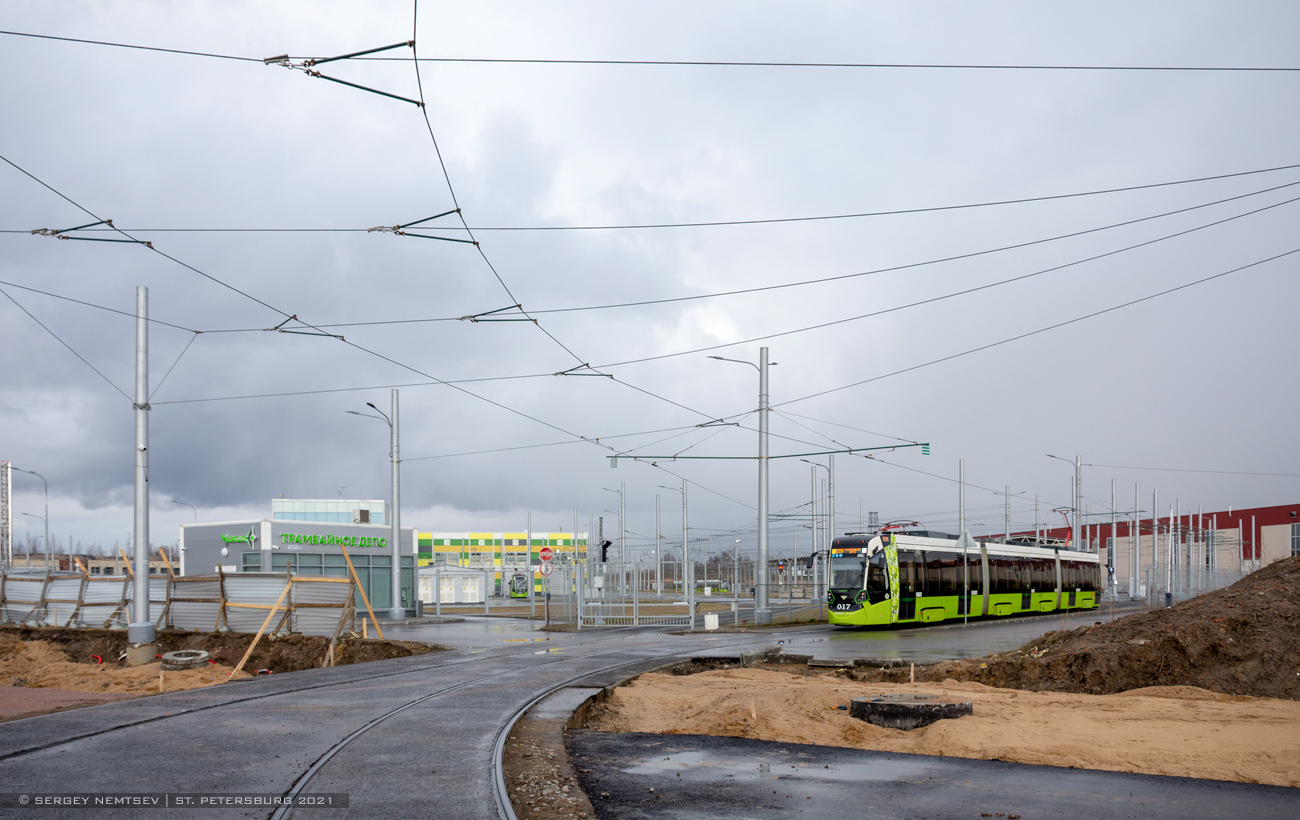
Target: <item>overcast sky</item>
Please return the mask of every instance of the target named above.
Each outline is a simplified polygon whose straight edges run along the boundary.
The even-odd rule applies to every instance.
[[[132,521],[134,291],[150,288],[152,537],[171,544],[182,521],[225,520],[270,516],[270,498],[388,498],[388,428],[344,411],[389,406],[389,387],[401,385],[403,523],[425,530],[522,530],[563,530],[601,514],[613,533],[621,481],[634,544],[654,539],[655,493],[663,495],[663,531],[680,533],[680,480],[690,480],[690,522],[722,547],[756,539],[757,371],[707,354],[757,362],[760,344],[771,347],[772,455],[929,442],[931,447],[835,458],[840,531],[857,528],[859,509],[955,531],[959,458],[966,461],[968,518],[976,534],[1002,531],[1004,486],[1017,530],[1070,501],[1071,467],[1044,454],[1083,459],[1085,504],[1108,514],[1114,478],[1121,509],[1178,499],[1184,511],[1289,503],[1300,493],[1294,424],[1297,272],[1300,250],[1296,95],[1300,71],[1027,70],[914,66],[1296,67],[1300,6],[1289,2],[742,2],[420,2],[412,48],[315,66],[322,74],[427,104],[425,108],[261,61],[286,52],[297,63],[411,40],[412,3],[4,3],[2,30],[247,58],[238,60],[0,34],[0,322],[0,456],[49,478],[51,532],[60,540],[125,544]],[[771,462],[773,512],[808,514],[812,467],[791,457]],[[364,230],[421,220],[458,206],[479,246]],[[59,240],[32,229],[65,229],[101,219],[152,245]],[[851,67],[478,62],[445,58],[855,64]],[[782,518],[772,525],[773,553],[808,552],[808,529]],[[41,514],[41,481],[16,472],[15,512]],[[455,320],[520,304],[536,323]],[[340,337],[265,332],[292,315]],[[455,214],[430,222],[428,235],[469,239]],[[615,228],[897,213],[723,226]],[[42,532],[40,519],[16,515],[17,534]]]

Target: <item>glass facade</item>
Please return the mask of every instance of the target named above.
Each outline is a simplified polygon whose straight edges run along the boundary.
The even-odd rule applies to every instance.
[[[386,502],[379,500],[316,499],[288,499],[278,498],[272,500],[272,519],[277,520],[308,521],[313,522],[381,525],[385,523]]]
[[[359,553],[350,556],[359,581],[373,610],[382,618],[391,607],[391,556],[371,553]],[[348,568],[343,554],[327,553],[278,553],[272,553],[272,571],[283,572],[287,569],[296,574],[348,577]],[[410,608],[414,606],[412,592],[413,584],[414,560],[412,556],[401,556],[401,607]],[[365,613],[365,602],[358,596],[356,603],[358,612]],[[245,554],[246,562],[250,554]]]

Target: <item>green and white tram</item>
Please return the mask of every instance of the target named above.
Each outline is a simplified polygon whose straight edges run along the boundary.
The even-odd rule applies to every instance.
[[[966,549],[951,535],[921,531],[908,533],[885,532],[877,536],[850,535],[832,541],[828,604],[829,624],[851,626],[927,623],[970,617],[994,617],[1097,607],[1101,585],[1098,555],[1035,545],[1032,539],[1011,542],[970,540]]]
[[[528,576],[523,573],[515,573],[511,576],[509,589],[511,598],[528,598]]]

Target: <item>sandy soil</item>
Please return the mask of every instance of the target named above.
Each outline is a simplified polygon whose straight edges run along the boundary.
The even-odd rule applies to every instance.
[[[0,720],[165,691],[179,691],[210,686],[228,679],[232,668],[211,663],[201,669],[162,672],[160,661],[133,668],[118,666],[115,657],[106,658],[104,664],[72,662],[58,645],[47,641],[29,641],[9,645],[9,653],[0,662]],[[241,671],[236,678],[248,678],[249,674]]]
[[[118,661],[126,647],[126,633],[120,630],[7,627],[0,630],[0,721],[112,700],[210,686],[227,681],[234,666],[240,661],[253,636],[245,634],[209,634],[166,631],[158,633],[158,653],[184,649],[204,649],[214,662],[200,669],[162,672],[160,661],[133,668],[124,666]],[[250,677],[259,671],[274,673],[320,667],[329,638],[293,635],[276,639],[263,638],[236,680]],[[421,654],[442,648],[402,641],[351,639],[339,642],[335,656],[338,665]]]
[[[1108,696],[999,689],[972,682],[889,684],[856,682],[841,674],[812,676],[760,669],[735,669],[684,676],[648,674],[614,691],[609,700],[594,709],[585,728],[601,731],[720,735],[875,750],[1000,760],[1027,763],[1300,787],[1300,702],[1222,694],[1187,686],[1145,688]],[[881,728],[848,716],[849,699],[891,692],[917,692],[973,701],[975,715],[910,731]]]

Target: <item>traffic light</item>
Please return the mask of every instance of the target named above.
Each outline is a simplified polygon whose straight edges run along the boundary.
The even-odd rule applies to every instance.
[[[606,563],[607,559],[607,554],[608,550],[613,543],[609,540],[604,540],[601,544],[601,561]]]

